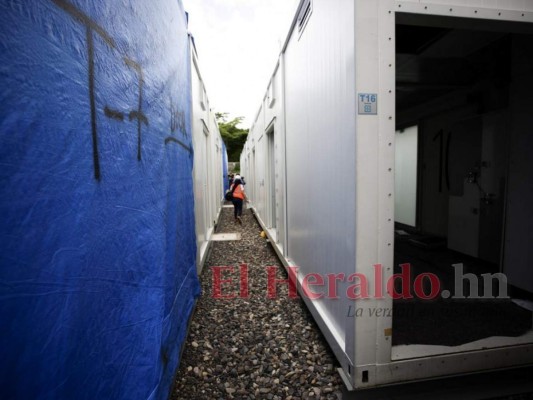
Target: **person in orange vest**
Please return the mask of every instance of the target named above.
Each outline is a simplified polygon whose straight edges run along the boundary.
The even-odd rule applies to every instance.
[[[241,224],[242,224],[242,215],[243,203],[244,201],[248,202],[248,199],[246,195],[244,190],[244,186],[240,178],[236,176],[232,186],[230,190],[231,190],[233,194],[232,201],[234,208],[234,212],[235,220]]]

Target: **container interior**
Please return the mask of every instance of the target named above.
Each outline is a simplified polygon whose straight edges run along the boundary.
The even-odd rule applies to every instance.
[[[440,290],[435,299],[405,298],[394,299],[393,334],[393,360],[533,342],[532,318],[533,282],[532,228],[533,224],[533,85],[533,32],[529,23],[489,21],[398,13],[396,24],[396,114],[397,128],[395,146],[395,272],[412,282],[423,273],[417,289],[429,298],[436,287],[429,274],[437,279]],[[397,293],[402,291],[401,279],[396,279]]]

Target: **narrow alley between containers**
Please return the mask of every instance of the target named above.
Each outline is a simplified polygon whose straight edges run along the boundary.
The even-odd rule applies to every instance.
[[[224,206],[222,210],[216,233],[223,239],[234,233],[238,240],[214,241],[201,275],[202,293],[193,316],[171,399],[226,399],[230,398],[247,399],[341,399],[341,380],[337,371],[337,362],[301,298],[291,298],[287,282],[287,274],[266,237],[261,236],[261,228],[250,209],[244,210],[242,226],[233,220],[233,206]],[[268,298],[268,266],[276,269],[276,298]]]
[[[526,400],[533,399],[533,245],[533,0],[319,0],[222,2],[169,0],[154,1],[3,0],[0,15],[0,164],[0,322],[0,399],[107,400],[323,399],[338,400]],[[232,205],[222,203],[231,170],[247,177],[250,203],[241,223],[234,221]],[[272,55],[252,35],[263,30],[251,18],[256,15],[268,23],[264,32],[276,45]],[[274,3],[294,3],[286,22],[265,15]],[[299,297],[290,287],[285,266],[298,266]],[[218,102],[231,94],[243,101],[241,108]],[[210,56],[203,43],[223,51],[224,58]],[[196,33],[195,20],[206,24],[208,34]],[[274,27],[285,26],[280,41],[274,41]],[[249,61],[274,68],[262,74]],[[229,21],[231,15],[241,15],[245,26]],[[241,63],[250,80],[233,68]],[[225,73],[215,80],[208,70]],[[224,83],[220,92],[213,83]]]

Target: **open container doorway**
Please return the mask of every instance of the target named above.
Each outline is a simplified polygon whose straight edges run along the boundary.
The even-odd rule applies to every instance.
[[[396,13],[396,71],[395,226],[394,260],[395,272],[400,273],[399,265],[409,263],[413,277],[423,273],[434,274],[447,294],[434,300],[394,300],[392,360],[396,360],[514,345],[533,342],[532,318],[533,280],[532,231],[533,213],[533,125],[533,32],[529,24],[484,20],[482,29],[480,20],[402,13]]]

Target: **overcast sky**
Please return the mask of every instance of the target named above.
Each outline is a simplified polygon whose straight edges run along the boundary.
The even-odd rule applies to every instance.
[[[241,116],[245,118],[240,127],[249,128],[259,108],[262,98],[266,91],[269,79],[274,70],[280,51],[300,0],[182,0],[185,9],[189,14],[189,30],[194,37],[198,53],[200,72],[204,81],[211,108],[217,112],[228,112],[231,118]]]

